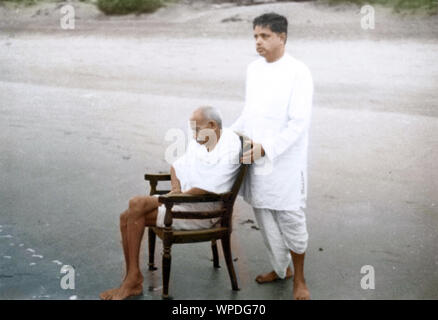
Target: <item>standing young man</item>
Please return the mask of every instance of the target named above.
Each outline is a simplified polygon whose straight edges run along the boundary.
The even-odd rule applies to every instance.
[[[305,65],[285,52],[285,46],[287,39],[287,18],[274,13],[267,13],[254,19],[253,26],[256,49],[261,58],[251,63],[247,68],[245,106],[241,115],[232,126],[233,130],[240,132],[252,138],[252,148],[244,153],[242,161],[253,164],[243,185],[241,192],[245,200],[252,206],[271,260],[274,271],[257,276],[256,281],[262,283],[292,277],[292,272],[289,266],[292,258],[294,269],[293,293],[294,299],[300,300],[311,299],[304,277],[304,260],[308,237],[305,214],[302,210],[306,207],[307,185],[307,165],[308,131],[310,123],[313,91],[313,83],[311,73]]]

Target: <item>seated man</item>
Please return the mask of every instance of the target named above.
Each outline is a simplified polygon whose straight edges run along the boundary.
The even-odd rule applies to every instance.
[[[222,124],[220,113],[213,107],[201,107],[193,112],[190,121],[195,140],[191,140],[184,155],[172,164],[171,171],[171,194],[193,194],[197,195],[209,193],[221,193],[230,191],[240,168],[239,155],[241,146],[239,136],[227,128],[222,129]],[[130,296],[142,294],[143,277],[139,267],[139,252],[145,227],[153,226],[164,227],[165,206],[158,201],[158,196],[136,196],[129,201],[129,208],[120,215],[120,226],[126,266],[126,275],[120,287],[108,290],[100,294],[101,299],[110,300],[124,299]],[[184,230],[210,228],[216,223],[218,219],[204,220],[192,219],[188,220],[174,219],[171,228]],[[206,203],[191,203],[176,205],[172,208],[176,211],[186,210],[190,211],[211,210],[221,206],[221,202],[208,202]]]

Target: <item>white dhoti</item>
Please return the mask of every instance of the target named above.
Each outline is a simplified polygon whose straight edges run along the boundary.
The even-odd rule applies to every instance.
[[[286,275],[286,271],[291,262],[291,256],[290,251],[299,254],[304,253],[307,247],[308,241],[308,237],[305,214],[302,209],[284,211],[261,208],[253,208],[256,219],[266,246],[268,250],[269,257],[274,270],[280,279],[284,279]]]
[[[215,225],[219,224],[220,218],[213,218],[209,219],[173,219],[172,226],[173,230],[194,230],[207,229],[211,228]],[[217,210],[222,208],[222,204],[219,202],[206,202],[202,203],[193,203],[175,204],[172,208],[173,211],[200,211],[207,210],[205,211]],[[158,227],[165,228],[164,221],[166,209],[163,203],[158,208],[158,212],[157,216],[156,225]]]

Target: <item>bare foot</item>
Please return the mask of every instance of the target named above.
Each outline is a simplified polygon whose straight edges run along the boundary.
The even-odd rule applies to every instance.
[[[310,300],[310,293],[306,285],[305,281],[301,280],[299,281],[294,281],[293,294],[294,301],[295,300]]]
[[[142,293],[143,285],[143,277],[140,272],[140,274],[133,276],[132,274],[128,279],[128,276],[126,275],[120,287],[107,290],[103,292],[99,295],[102,300],[121,300],[134,295],[139,295]]]
[[[281,278],[279,278],[275,271],[271,271],[271,272],[263,274],[257,276],[255,280],[260,284],[262,284],[272,282],[277,280],[281,280]],[[293,275],[292,270],[288,266],[285,279],[288,279],[292,277]]]
[[[101,299],[102,300],[110,300],[112,296],[116,291],[120,289],[121,286],[119,286],[119,287],[111,289],[109,289],[99,294],[99,296]],[[125,275],[122,281],[122,283],[126,280],[127,276],[127,273],[125,273]]]
[[[132,285],[128,284],[123,284],[116,292],[112,294],[110,300],[123,300],[131,296],[134,296],[141,295],[143,291],[143,285],[141,284]]]
[[[143,277],[141,274],[137,274],[139,275],[133,276],[125,277],[125,279],[120,287],[113,292],[112,291],[111,296],[108,300],[123,300],[131,296],[134,296],[142,294],[143,290]]]
[[[110,300],[112,296],[119,288],[112,288],[114,289],[110,289],[105,291],[101,293],[100,293],[99,297],[103,300]]]

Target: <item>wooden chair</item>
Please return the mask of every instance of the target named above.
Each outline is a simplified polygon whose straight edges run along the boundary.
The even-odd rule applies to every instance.
[[[170,174],[145,174],[145,180],[150,181],[150,195],[159,194],[159,201],[164,204],[166,208],[166,212],[164,220],[165,228],[149,227],[148,233],[149,255],[149,270],[156,270],[154,265],[155,241],[157,236],[163,241],[162,276],[163,284],[162,297],[165,299],[169,298],[169,283],[171,263],[171,248],[173,244],[203,242],[210,241],[211,245],[213,257],[213,266],[219,269],[219,261],[217,245],[217,240],[221,240],[224,255],[233,290],[239,290],[235,271],[232,258],[230,239],[232,228],[232,216],[234,203],[243,180],[247,171],[248,165],[241,164],[238,174],[230,192],[219,194],[193,195],[175,195],[167,196],[168,190],[157,190],[157,185],[159,181],[170,181]],[[220,224],[209,229],[195,230],[173,230],[172,225],[173,219],[208,219],[220,217]],[[222,209],[209,211],[196,211],[192,212],[186,211],[171,211],[174,204],[202,202],[212,202],[220,200],[223,204]],[[241,155],[243,151],[243,137],[240,136],[242,146]]]

